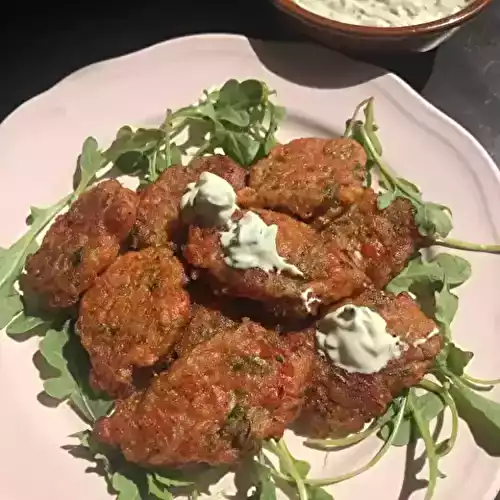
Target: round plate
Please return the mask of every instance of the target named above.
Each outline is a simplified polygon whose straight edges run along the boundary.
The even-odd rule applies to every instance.
[[[228,78],[260,78],[278,91],[278,101],[288,109],[288,117],[278,136],[283,140],[304,136],[331,136],[341,133],[356,104],[370,95],[375,97],[376,114],[386,158],[400,174],[420,185],[426,198],[452,207],[455,222],[454,237],[483,243],[499,241],[500,221],[493,216],[500,213],[500,176],[491,159],[471,135],[420,97],[397,77],[312,45],[253,42],[235,35],[204,35],[170,41],[124,57],[84,68],[19,108],[0,127],[0,183],[3,188],[0,211],[3,215],[0,230],[0,245],[7,246],[25,230],[24,223],[30,205],[46,206],[70,191],[75,162],[85,136],[94,135],[104,147],[121,125],[160,124],[167,107],[175,109],[196,100],[203,90],[224,83]],[[49,409],[36,400],[42,386],[32,359],[38,339],[20,344],[1,334],[0,339],[0,440],[1,498],[11,500],[104,500],[109,498],[103,479],[84,472],[89,463],[71,456],[61,447],[72,442],[68,435],[84,427],[68,408]],[[489,378],[498,376],[500,313],[496,293],[500,279],[500,256],[467,254],[473,266],[473,280],[460,290],[460,309],[454,325],[454,336],[460,344],[476,353],[470,369],[475,376]],[[439,466],[448,478],[439,481],[435,499],[492,500],[498,490],[500,461],[487,455],[475,444],[466,425],[462,424],[457,448]],[[373,500],[407,499],[415,484],[414,474],[425,478],[426,471],[405,470],[405,449],[393,449],[378,465],[359,477],[332,488],[337,500],[369,497]],[[328,455],[303,448],[297,438],[288,435],[294,454],[311,462],[313,475],[328,477],[366,463],[380,444],[375,438],[354,449]],[[424,498],[421,490],[410,498]],[[491,396],[499,399],[498,391]]]

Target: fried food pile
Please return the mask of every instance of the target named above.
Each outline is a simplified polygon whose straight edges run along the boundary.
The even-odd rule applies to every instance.
[[[170,166],[158,180],[135,194],[115,181],[104,181],[83,195],[50,228],[39,250],[29,259],[20,283],[25,294],[35,295],[41,306],[49,311],[78,309],[75,331],[91,360],[90,385],[116,399],[115,411],[95,424],[94,435],[102,442],[120,449],[128,460],[147,466],[181,466],[191,464],[231,464],[258,450],[263,440],[281,437],[287,427],[311,437],[341,436],[361,430],[365,423],[384,413],[394,396],[423,378],[443,344],[434,324],[408,295],[395,296],[383,291],[386,284],[401,271],[415,251],[426,244],[417,231],[412,205],[399,198],[385,210],[378,210],[374,191],[364,186],[366,154],[355,140],[308,138],[277,146],[248,172],[226,156],[216,155],[198,158],[187,166]],[[281,258],[300,272],[234,267],[229,263],[222,244],[220,227],[208,227],[195,219],[184,220],[180,206],[182,196],[205,171],[227,180],[237,194],[238,205],[229,223],[237,225],[250,211],[276,230],[276,249]],[[406,346],[401,355],[376,373],[362,373],[339,367],[318,349],[315,335],[319,319],[347,304],[369,308],[384,319],[388,333]]]

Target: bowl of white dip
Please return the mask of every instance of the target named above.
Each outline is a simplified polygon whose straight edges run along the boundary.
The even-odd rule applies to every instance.
[[[381,51],[416,51],[421,52],[433,49],[449,37],[461,26],[472,19],[490,4],[493,0],[272,0],[276,7],[287,15],[288,19],[301,31],[320,42],[332,47],[354,52]]]

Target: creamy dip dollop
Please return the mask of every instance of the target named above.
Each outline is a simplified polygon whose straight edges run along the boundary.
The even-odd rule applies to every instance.
[[[431,22],[451,15],[461,10],[468,4],[468,0],[294,0],[297,5],[313,13],[326,18],[350,24],[383,27],[408,26]]]
[[[227,265],[239,269],[259,268],[267,272],[276,270],[279,274],[283,271],[296,276],[303,276],[302,272],[295,266],[289,263],[278,254],[276,238],[278,229],[277,225],[267,225],[261,217],[252,211],[248,211],[237,221],[227,221],[228,230],[220,233],[220,242],[226,253],[224,260]]]
[[[197,182],[188,184],[187,189],[180,201],[180,207],[182,211],[183,218],[188,220],[195,218],[208,227],[225,225],[231,218],[237,207],[236,202],[237,196],[231,184],[224,179],[216,175],[209,172],[202,172]]]
[[[325,316],[318,324],[316,332],[316,340],[321,353],[337,366],[349,372],[355,372],[368,374],[379,372],[393,359],[398,359],[406,348],[399,338],[391,335],[387,330],[387,323],[381,315],[367,307],[348,304],[341,307]]]

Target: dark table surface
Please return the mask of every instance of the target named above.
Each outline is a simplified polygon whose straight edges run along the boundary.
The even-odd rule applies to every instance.
[[[21,103],[53,85],[60,79],[78,68],[100,60],[124,54],[170,38],[194,33],[209,32],[241,33],[254,38],[289,40],[299,39],[298,35],[290,32],[266,0],[254,0],[250,2],[220,0],[213,2],[202,0],[181,0],[173,4],[167,0],[129,3],[125,0],[120,3],[89,0],[83,3],[67,2],[65,7],[46,2],[31,5],[9,3],[13,10],[8,17],[4,15],[0,22],[0,121]],[[499,163],[500,161],[500,1],[494,0],[493,5],[481,16],[460,31],[439,49],[430,53],[400,56],[381,56],[370,60],[400,75],[428,99],[472,132]]]
[[[24,101],[47,89],[78,68],[105,59],[125,54],[167,39],[188,34],[208,32],[240,33],[250,37],[273,40],[298,40],[299,36],[288,31],[266,0],[240,1],[181,0],[173,5],[169,0],[128,3],[124,0],[120,4],[88,0],[80,5],[70,1],[64,6],[43,2],[29,6],[25,3],[9,3],[10,14],[1,16],[0,25],[0,121]],[[430,101],[472,132],[496,160],[500,161],[500,1],[494,0],[494,4],[481,16],[460,31],[439,49],[430,53],[400,56],[380,56],[368,60],[398,74]]]

